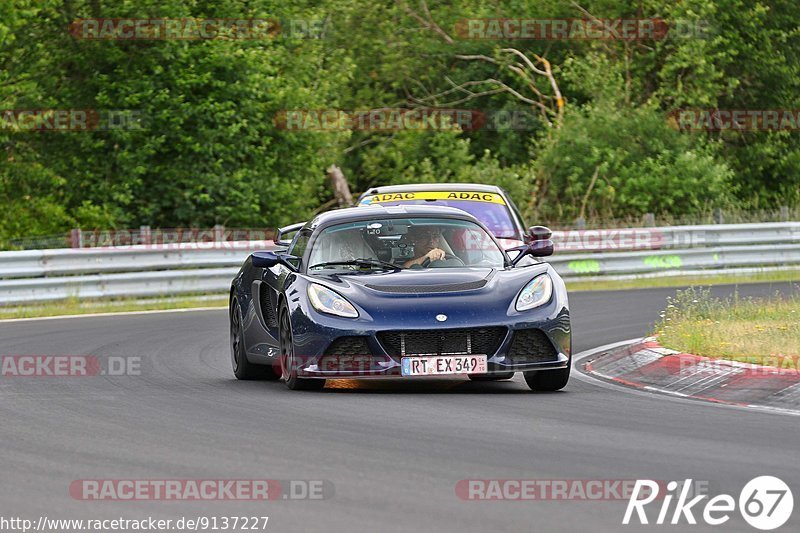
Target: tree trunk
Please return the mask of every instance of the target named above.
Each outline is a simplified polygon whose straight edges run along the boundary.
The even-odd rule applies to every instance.
[[[353,203],[353,199],[347,180],[339,167],[334,164],[327,169],[327,175],[333,189],[334,195],[339,207],[350,207]]]

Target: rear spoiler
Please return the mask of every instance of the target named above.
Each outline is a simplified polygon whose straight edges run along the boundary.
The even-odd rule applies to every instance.
[[[292,239],[283,239],[284,234],[293,233],[301,229],[306,223],[305,222],[297,223],[277,229],[273,240],[276,245],[281,246],[288,246],[292,243]]]

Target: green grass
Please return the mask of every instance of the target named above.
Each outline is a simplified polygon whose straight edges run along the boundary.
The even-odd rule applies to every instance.
[[[691,288],[677,293],[676,297],[668,299],[668,304],[654,332],[663,346],[676,350],[697,355],[780,366],[785,358],[795,358],[800,356],[800,299],[796,296],[782,296],[778,293],[767,299],[744,299],[735,294],[731,298],[721,299],[712,297],[708,289]]]
[[[701,285],[706,286],[729,284],[764,283],[771,282],[800,282],[800,269],[792,270],[744,274],[714,274],[706,276],[670,276],[666,274],[662,277],[632,279],[628,280],[604,280],[600,279],[594,281],[566,280],[568,290],[573,291],[608,290],[620,290],[665,287],[684,287]]]
[[[209,296],[195,295],[191,296],[164,298],[129,298],[102,300],[80,300],[76,298],[46,303],[0,308],[0,319],[29,318],[39,317],[101,313],[114,313],[136,311],[186,309],[204,307],[225,307],[228,303],[227,295],[217,295]]]

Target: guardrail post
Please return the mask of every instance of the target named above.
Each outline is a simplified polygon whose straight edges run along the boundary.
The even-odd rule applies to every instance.
[[[724,224],[725,222],[725,218],[722,209],[718,208],[714,210],[713,215],[714,222],[717,224]]]
[[[790,219],[789,211],[789,207],[787,206],[781,206],[780,209],[780,220],[783,222],[788,222]]]
[[[576,226],[578,230],[584,230],[586,225],[586,223],[585,218],[581,217],[576,219]]]
[[[141,244],[148,245],[152,244],[152,238],[151,229],[149,225],[141,225],[140,228],[140,238]]]
[[[214,241],[216,242],[220,242],[224,241],[224,233],[225,229],[224,225],[216,224],[213,229],[214,231]]]
[[[655,217],[653,213],[646,213],[644,216],[644,226],[647,227],[655,227]]]
[[[80,228],[76,228],[71,230],[70,235],[70,243],[72,248],[83,248],[83,237],[82,232]]]

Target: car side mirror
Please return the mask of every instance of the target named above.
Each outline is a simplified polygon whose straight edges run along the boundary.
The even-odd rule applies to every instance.
[[[537,257],[542,257],[549,256],[553,255],[554,251],[554,244],[552,240],[548,238],[549,239],[538,240],[531,242],[528,246],[530,255]]]
[[[252,265],[257,268],[271,268],[279,264],[286,266],[292,270],[296,270],[296,267],[289,261],[294,257],[283,254],[278,254],[271,251],[256,251],[251,254]]]
[[[525,256],[543,257],[552,255],[554,252],[554,244],[552,240],[547,239],[532,242],[526,245],[512,248],[506,250],[506,254],[511,254],[516,253],[512,260],[512,265],[515,265]]]
[[[552,231],[548,228],[544,226],[531,226],[528,230],[528,232],[525,236],[525,242],[528,243],[543,240],[551,239],[552,235]]]
[[[516,265],[524,256],[545,257],[554,254],[554,244],[551,239],[552,235],[552,231],[548,228],[543,226],[534,226],[529,229],[528,240],[526,245],[509,249],[507,252],[518,252],[512,261],[512,265]]]
[[[268,251],[258,251],[251,254],[252,262],[252,266],[259,268],[271,268],[275,266],[280,262],[278,256],[274,252]]]

